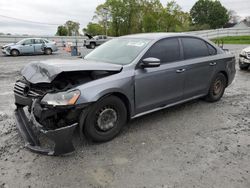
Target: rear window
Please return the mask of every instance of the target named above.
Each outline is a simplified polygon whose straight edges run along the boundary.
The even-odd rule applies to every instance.
[[[43,40],[39,39],[35,39],[35,44],[43,44],[45,42]]]
[[[206,42],[200,39],[194,38],[181,38],[183,47],[184,54],[184,58],[187,59],[202,57],[208,56],[210,55],[209,52],[208,47]]]

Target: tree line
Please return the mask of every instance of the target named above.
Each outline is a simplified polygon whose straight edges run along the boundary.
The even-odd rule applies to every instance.
[[[92,21],[88,23],[87,27],[83,28],[83,32],[91,35],[106,34],[113,36],[118,36],[135,33],[150,32],[178,32],[221,28],[231,21],[237,18],[236,12],[227,10],[218,0],[198,0],[191,9],[190,12],[184,12],[180,6],[174,1],[168,2],[165,6],[158,0],[106,0],[104,3],[97,6]],[[59,26],[57,30],[57,35],[79,35],[79,23],[71,21],[67,21],[64,25]]]

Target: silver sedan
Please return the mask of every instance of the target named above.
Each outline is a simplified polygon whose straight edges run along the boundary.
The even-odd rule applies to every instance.
[[[14,43],[8,44],[2,47],[2,53],[6,55],[16,56],[26,54],[43,54],[50,55],[54,52],[58,50],[58,49],[55,42],[40,38],[26,38],[28,39],[24,39],[16,43]]]

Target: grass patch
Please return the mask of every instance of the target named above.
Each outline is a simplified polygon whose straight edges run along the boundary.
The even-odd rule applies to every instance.
[[[212,41],[216,43],[219,39],[220,44],[222,40],[224,43],[225,44],[250,44],[250,35],[247,36],[233,36],[223,37],[212,39]]]

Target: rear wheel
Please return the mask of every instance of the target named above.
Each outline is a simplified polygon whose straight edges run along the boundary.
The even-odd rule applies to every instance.
[[[46,48],[44,52],[46,55],[51,55],[52,54],[52,50],[50,48]]]
[[[108,141],[112,139],[117,135],[118,135],[121,130],[127,119],[127,110],[125,105],[122,100],[115,96],[109,96],[100,100],[91,107],[86,119],[84,127],[84,133],[88,139],[89,139],[95,142],[103,142]]]
[[[14,49],[12,50],[11,51],[11,55],[15,57],[19,55],[19,51],[15,49]]]
[[[220,100],[224,93],[226,87],[227,81],[227,79],[224,74],[220,73],[213,79],[213,80],[210,87],[208,94],[205,98],[206,101],[211,102],[215,102],[219,100]]]

